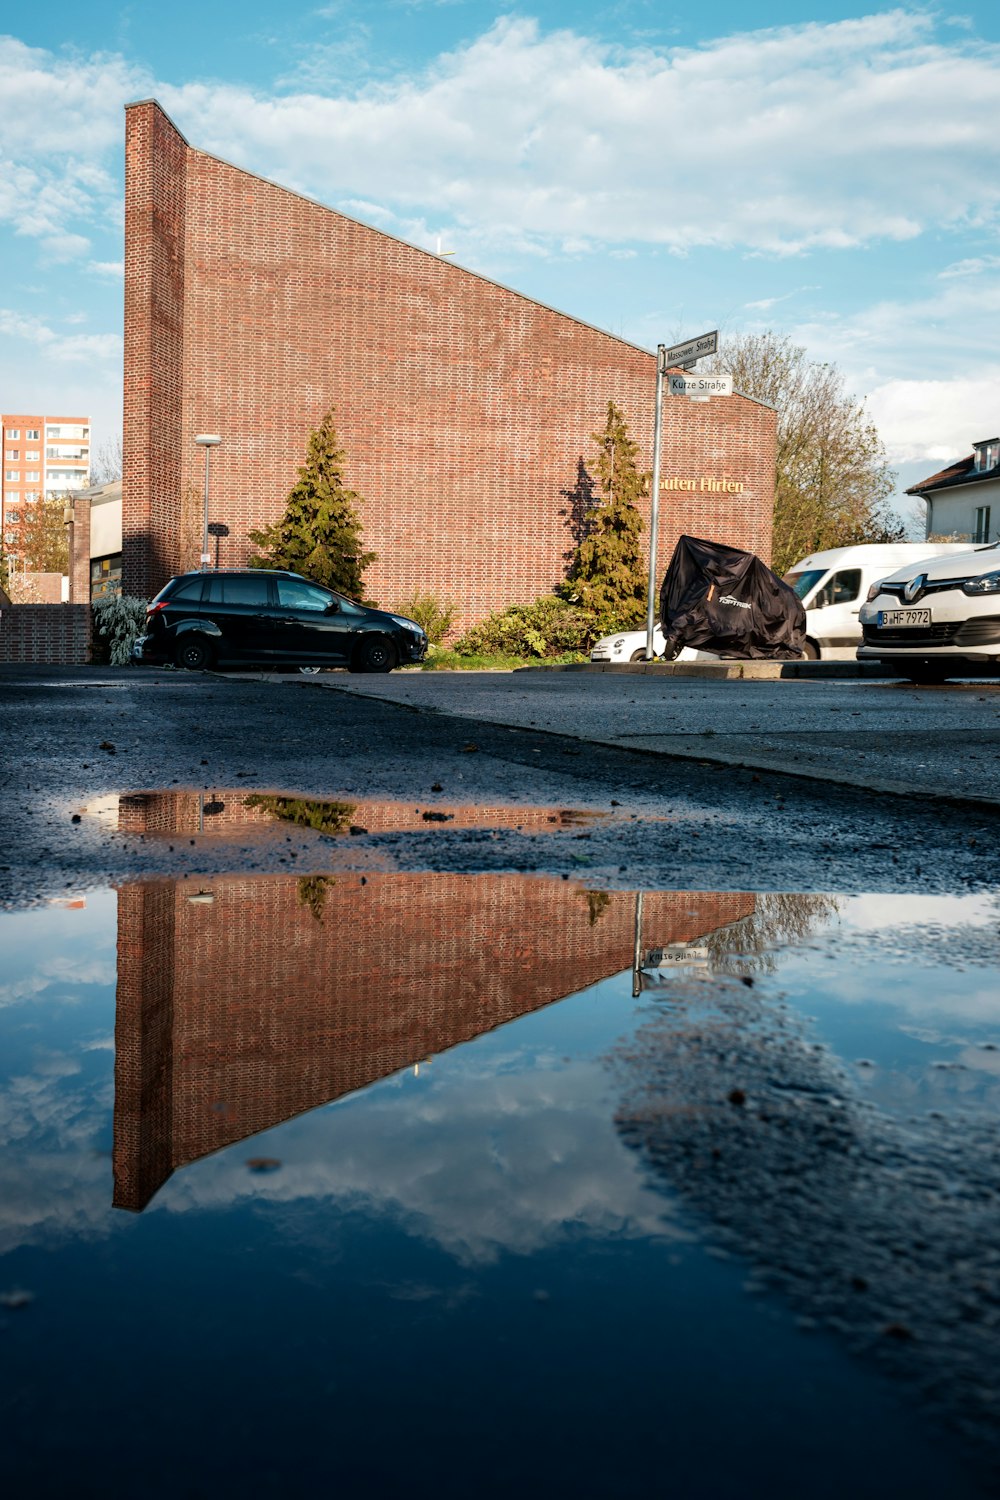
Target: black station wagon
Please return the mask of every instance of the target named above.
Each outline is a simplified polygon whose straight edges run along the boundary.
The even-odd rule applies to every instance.
[[[427,652],[427,634],[413,620],[362,605],[291,572],[265,570],[191,572],[171,579],[147,608],[146,630],[133,646],[133,661],[151,664],[172,663],[195,671],[206,667],[248,665],[299,668],[341,666],[357,672],[388,672],[398,665],[421,662]]]

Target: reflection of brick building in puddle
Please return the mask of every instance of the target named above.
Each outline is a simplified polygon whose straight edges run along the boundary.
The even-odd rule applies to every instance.
[[[589,821],[610,816],[606,813],[565,808],[501,805],[447,805],[368,800],[349,802],[309,800],[243,790],[198,792],[184,791],[139,792],[119,798],[118,828],[121,832],[154,837],[203,835],[225,837],[252,831],[271,832],[288,823],[321,829],[324,809],[332,822],[337,822],[333,809],[343,809],[341,832],[353,825],[372,833],[425,831],[441,820],[448,828],[518,829],[526,833],[549,832],[562,828],[585,826]],[[318,816],[312,825],[304,820],[310,809]]]
[[[114,1167],[116,1206],[140,1210],[177,1167],[373,1082],[630,967],[633,956],[635,901],[631,893],[590,894],[565,882],[528,877],[427,874],[320,877],[259,877],[214,879],[200,892],[188,881],[120,888]],[[651,893],[645,896],[644,943],[689,942],[753,912],[754,897],[743,894]]]

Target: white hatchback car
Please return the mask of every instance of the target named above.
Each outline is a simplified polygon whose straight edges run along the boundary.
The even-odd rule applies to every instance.
[[[859,660],[881,661],[916,679],[931,680],[968,672],[1000,672],[1000,541],[974,550],[910,563],[872,586],[859,614],[864,639],[856,654]]]
[[[636,662],[646,659],[647,634],[645,629],[623,631],[603,638],[595,643],[590,654],[590,662],[595,663],[611,663]],[[684,647],[675,659],[680,662],[699,660],[711,661],[720,659],[712,653]],[[657,657],[662,658],[665,642],[660,624],[654,626],[654,650]]]

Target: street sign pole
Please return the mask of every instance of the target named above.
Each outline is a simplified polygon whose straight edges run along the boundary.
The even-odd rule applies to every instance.
[[[657,366],[654,423],[654,433],[650,527],[649,567],[647,601],[647,619],[646,660],[652,660],[655,654],[654,645],[657,557],[662,424],[663,389],[666,366],[666,345],[657,346]]]

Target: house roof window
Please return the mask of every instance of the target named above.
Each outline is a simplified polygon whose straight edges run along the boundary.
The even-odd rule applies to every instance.
[[[1000,461],[1000,437],[974,443],[976,472],[985,472],[994,469]]]

